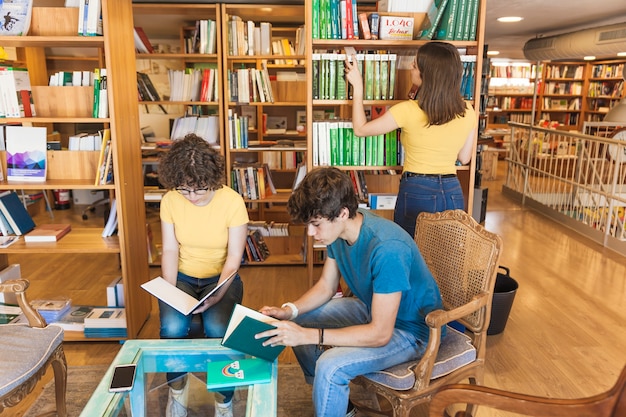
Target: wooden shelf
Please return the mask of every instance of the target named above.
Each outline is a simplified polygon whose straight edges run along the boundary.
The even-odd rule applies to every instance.
[[[103,228],[81,228],[73,227],[70,232],[57,242],[33,243],[26,243],[22,236],[19,241],[6,248],[0,250],[0,254],[17,253],[30,253],[35,254],[44,252],[51,253],[85,254],[90,253],[120,253],[120,244],[118,236],[113,236],[104,238],[101,236]]]

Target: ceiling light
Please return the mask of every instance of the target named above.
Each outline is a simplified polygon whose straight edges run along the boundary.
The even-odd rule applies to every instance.
[[[595,60],[597,58],[594,56],[585,56],[583,59],[587,61]]]
[[[507,17],[503,17],[497,18],[497,21],[502,22],[518,22],[524,19],[522,18],[524,17],[512,16],[505,16]]]
[[[617,56],[623,57],[626,56],[626,52],[621,52],[617,53]]]
[[[489,50],[487,53],[487,55],[492,56],[499,55],[500,52],[498,51],[493,50]]]

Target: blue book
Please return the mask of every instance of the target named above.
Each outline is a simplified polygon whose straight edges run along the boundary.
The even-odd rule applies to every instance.
[[[13,191],[8,191],[0,194],[0,210],[13,230],[18,235],[23,235],[35,228],[35,223],[17,194]]]

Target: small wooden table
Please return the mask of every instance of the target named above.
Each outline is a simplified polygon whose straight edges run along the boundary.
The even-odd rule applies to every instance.
[[[206,372],[206,366],[208,361],[244,358],[243,353],[221,346],[219,339],[175,339],[173,340],[128,340],[124,344],[102,379],[82,412],[80,417],[118,416],[124,405],[125,397],[129,396],[131,413],[134,417],[147,415],[146,401],[148,389],[146,376],[151,373],[178,372]],[[247,388],[246,417],[275,417],[277,413],[277,361],[274,361],[272,368],[272,379],[270,383],[250,385],[242,388]],[[116,364],[137,364],[137,369],[134,386],[131,391],[122,393],[111,393],[108,389]]]

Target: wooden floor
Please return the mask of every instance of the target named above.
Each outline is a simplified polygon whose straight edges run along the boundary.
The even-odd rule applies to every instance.
[[[502,264],[509,267],[519,286],[509,320],[503,333],[489,337],[485,385],[530,394],[553,397],[574,398],[597,394],[611,387],[626,362],[626,258],[602,247],[556,224],[539,214],[512,203],[500,195],[505,163],[500,161],[498,180],[483,182],[489,189],[486,228],[503,236],[504,245]],[[21,264],[23,276],[31,278],[32,286],[30,297],[70,296],[81,302],[101,302],[105,299],[103,286],[118,272],[116,258],[109,256],[77,257],[42,255],[37,260],[24,256],[12,256],[9,261]],[[279,305],[294,298],[305,289],[307,282],[304,269],[291,267],[245,267],[241,273],[245,287],[244,303],[254,308],[267,304]],[[117,343],[74,342],[64,344],[69,365],[109,364],[121,346]],[[152,315],[141,333],[140,338],[158,338],[158,318],[155,307]],[[19,416],[30,406],[27,402],[3,414]],[[504,414],[479,409],[479,416],[500,416]],[[40,391],[44,383],[50,379],[50,371],[35,390]],[[284,353],[280,361],[291,362],[294,357]],[[154,267],[151,272],[156,276],[160,271]]]

